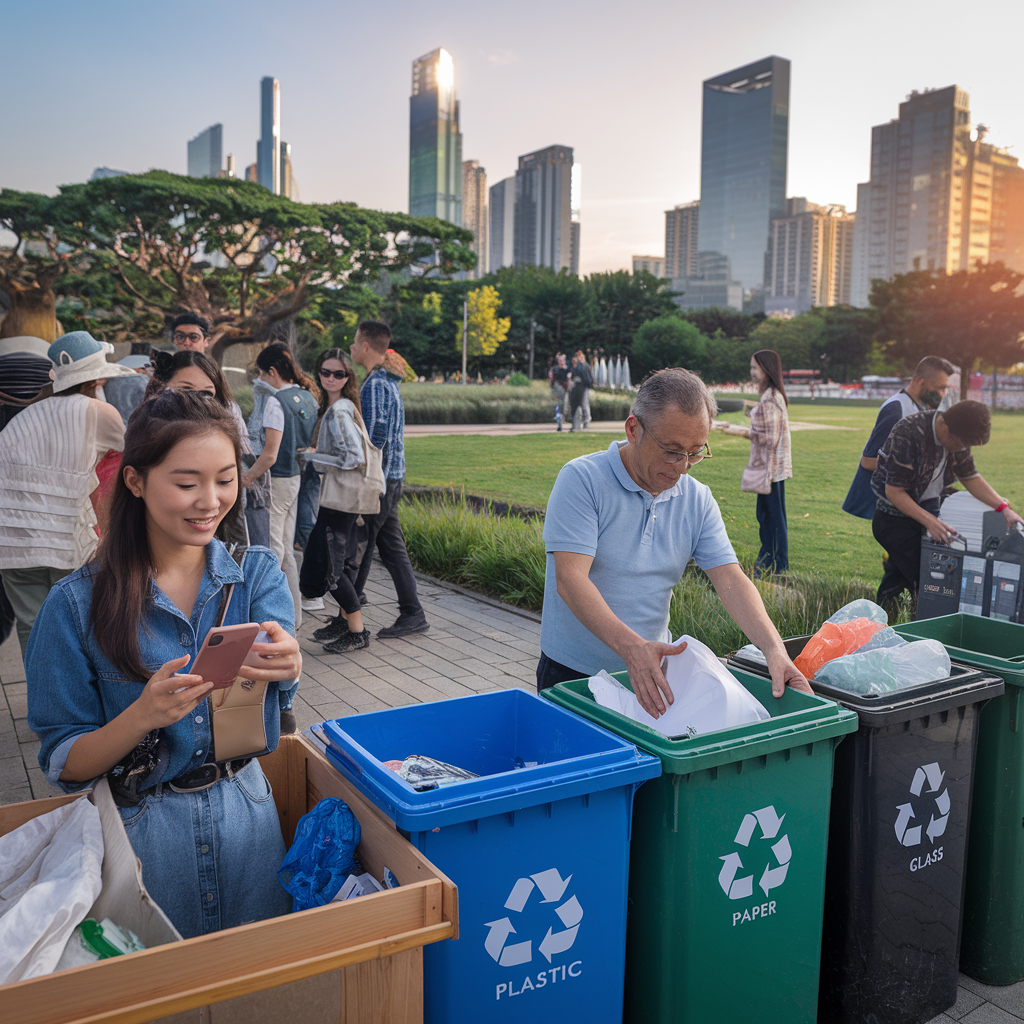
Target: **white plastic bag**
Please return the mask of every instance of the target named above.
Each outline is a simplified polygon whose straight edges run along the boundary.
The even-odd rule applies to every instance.
[[[669,737],[685,737],[698,735],[770,718],[768,711],[733,677],[707,646],[689,636],[682,636],[675,641],[688,643],[684,652],[663,659],[662,668],[675,699],[662,716],[656,719],[644,710],[633,693],[603,671],[589,680],[590,689],[597,702]]]
[[[858,618],[866,618],[872,621],[887,625],[888,621],[887,613],[875,602],[865,599],[857,599],[845,605],[825,621],[830,623],[839,624],[851,621]]]
[[[103,852],[102,828],[98,810],[84,797],[39,816],[0,838],[0,985],[53,972],[74,929],[85,918],[100,893]]]
[[[951,671],[951,662],[943,645],[934,640],[920,640],[896,646],[880,647],[873,650],[861,650],[853,654],[835,659],[817,671],[816,681],[850,693],[865,694],[879,693],[908,688],[948,678]]]

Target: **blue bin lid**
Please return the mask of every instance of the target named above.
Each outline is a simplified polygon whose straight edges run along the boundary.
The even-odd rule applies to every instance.
[[[525,691],[513,689],[354,715],[325,722],[322,730],[329,759],[353,784],[406,831],[421,831],[638,783],[661,775],[661,760],[639,751],[631,742]],[[478,778],[419,792],[383,763],[415,754],[426,755],[478,774]],[[515,768],[517,758],[535,767]]]

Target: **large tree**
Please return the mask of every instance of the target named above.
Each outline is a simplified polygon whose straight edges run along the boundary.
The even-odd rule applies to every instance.
[[[897,358],[907,370],[925,355],[932,354],[946,358],[961,369],[961,398],[966,397],[971,372],[979,362],[994,367],[1010,366],[1024,358],[1024,276],[1000,263],[983,264],[979,262],[974,268],[947,275],[941,271],[922,271],[899,275],[890,281],[875,280],[870,300],[879,312],[878,339],[885,354]]]
[[[117,279],[119,291],[143,313],[167,316],[186,311],[205,315],[214,325],[213,355],[219,359],[231,344],[269,340],[278,326],[303,310],[318,289],[362,288],[386,270],[414,266],[420,274],[442,276],[474,265],[469,232],[440,220],[363,209],[351,203],[303,204],[274,194],[255,183],[229,179],[197,179],[156,171],[143,175],[118,177],[63,187],[40,214],[55,245],[52,263],[60,256],[60,243],[71,252],[103,260]]]
[[[593,302],[594,324],[587,336],[587,347],[611,355],[628,354],[638,329],[646,322],[676,313],[678,309],[669,290],[670,281],[658,278],[646,271],[632,273],[623,270],[589,275],[583,283]]]

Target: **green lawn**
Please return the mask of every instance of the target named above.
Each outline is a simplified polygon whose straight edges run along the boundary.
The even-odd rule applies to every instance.
[[[878,408],[852,404],[848,407],[792,405],[790,419],[855,428],[843,430],[806,430],[793,433],[794,478],[786,486],[792,570],[811,573],[820,568],[873,582],[881,575],[880,550],[871,536],[870,523],[842,513],[841,506]],[[506,437],[445,436],[413,438],[406,441],[408,483],[462,489],[469,493],[543,508],[560,467],[574,457],[605,448],[615,435],[552,433]],[[711,441],[714,457],[697,465],[693,475],[712,488],[739,556],[753,560],[759,547],[754,496],[739,491],[740,476],[749,454],[748,441],[713,433]],[[993,486],[1019,509],[1024,508],[1024,480],[1021,473],[1021,457],[1024,452],[1024,417],[999,413],[994,417],[992,442],[975,453],[978,467]],[[721,418],[740,423],[742,416],[738,412]]]

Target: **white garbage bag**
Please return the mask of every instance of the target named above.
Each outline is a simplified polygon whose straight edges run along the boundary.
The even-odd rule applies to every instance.
[[[876,603],[867,599],[857,599],[845,605],[825,621],[836,625],[860,618],[866,618],[872,621],[887,625],[888,621],[887,613]]]
[[[103,839],[99,811],[84,797],[38,817],[0,837],[0,985],[53,972],[74,929],[84,919],[100,893],[102,883]]]
[[[769,719],[769,712],[728,671],[707,646],[689,636],[682,636],[674,642],[687,642],[685,651],[663,659],[662,666],[675,700],[657,720],[643,709],[634,694],[604,671],[589,680],[590,691],[598,703],[672,738],[693,736]]]

